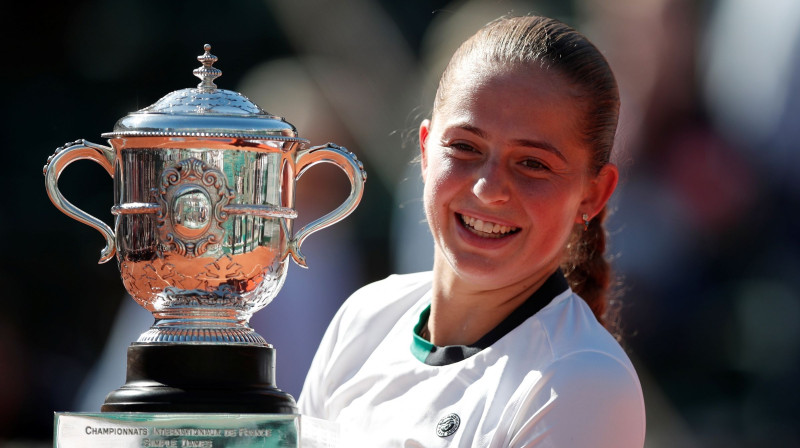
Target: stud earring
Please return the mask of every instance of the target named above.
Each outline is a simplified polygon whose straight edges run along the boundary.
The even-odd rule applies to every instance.
[[[589,215],[585,213],[582,216],[582,218],[584,222],[584,231],[587,231],[590,223]]]

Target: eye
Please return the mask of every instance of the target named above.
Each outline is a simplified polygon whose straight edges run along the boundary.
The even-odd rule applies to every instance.
[[[482,154],[479,148],[471,143],[461,140],[457,141],[443,142],[442,145],[445,154],[449,157],[460,160],[474,160],[481,157]]]
[[[455,149],[459,151],[466,152],[477,152],[477,149],[471,145],[467,143],[463,142],[457,142],[446,145],[447,147]]]
[[[526,159],[519,163],[527,168],[535,170],[549,170],[548,166],[538,159]]]

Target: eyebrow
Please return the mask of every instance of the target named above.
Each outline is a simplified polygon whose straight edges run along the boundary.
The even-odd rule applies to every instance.
[[[515,139],[510,142],[516,146],[530,147],[544,150],[555,155],[565,162],[567,161],[562,152],[558,150],[555,146],[545,141],[526,139]],[[457,127],[472,133],[483,139],[488,139],[488,134],[480,128],[467,124],[462,124],[457,126]]]

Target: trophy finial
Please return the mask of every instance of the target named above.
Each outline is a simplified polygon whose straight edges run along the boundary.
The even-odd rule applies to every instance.
[[[203,91],[214,91],[217,87],[213,80],[222,75],[222,71],[211,66],[217,61],[218,58],[210,53],[211,48],[211,44],[204,44],[204,54],[197,57],[197,60],[202,63],[202,66],[193,70],[193,74],[201,80],[201,83],[196,87]]]

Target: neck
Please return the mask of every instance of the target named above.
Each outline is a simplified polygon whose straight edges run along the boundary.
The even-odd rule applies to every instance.
[[[551,272],[512,284],[499,286],[481,285],[458,276],[446,262],[437,256],[434,261],[434,274],[433,278],[431,311],[427,326],[430,342],[437,346],[458,345],[470,345],[476,342],[499,324],[532,295],[546,280]]]

